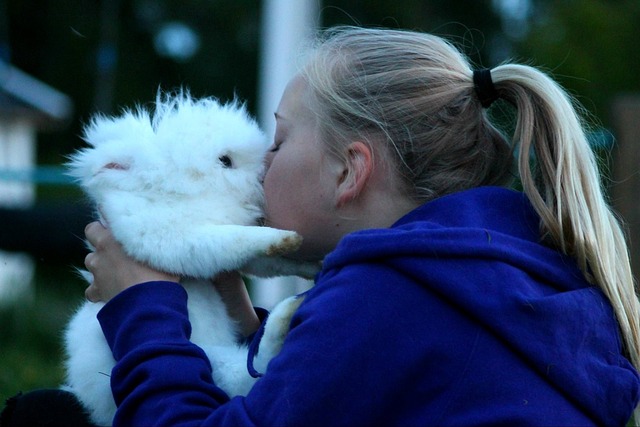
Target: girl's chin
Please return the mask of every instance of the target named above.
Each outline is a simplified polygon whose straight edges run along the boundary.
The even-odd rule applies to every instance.
[[[284,257],[294,260],[308,262],[321,262],[324,258],[332,249],[325,250],[325,248],[313,247],[303,240],[301,247],[294,252],[289,253]],[[259,220],[259,225],[282,230],[297,231],[289,227],[283,225],[269,219],[269,217],[264,217]]]
[[[312,248],[306,247],[303,240],[302,246],[295,252],[289,255],[292,258],[300,261],[311,262],[321,262],[324,258],[330,251],[330,250],[323,251],[318,248]]]

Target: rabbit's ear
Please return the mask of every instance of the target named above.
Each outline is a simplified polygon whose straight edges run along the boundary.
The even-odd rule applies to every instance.
[[[140,108],[134,111],[126,109],[120,117],[112,117],[98,114],[92,118],[90,122],[84,129],[83,139],[90,145],[96,147],[106,144],[113,144],[113,141],[127,141],[127,144],[135,146],[138,142],[154,134],[153,133],[148,112]]]
[[[94,177],[109,172],[109,174],[115,177],[114,172],[118,174],[131,170],[134,164],[134,158],[131,152],[121,152],[119,144],[115,143],[112,145],[107,145],[96,148],[88,148],[78,151],[69,157],[70,161],[66,164],[67,168],[67,175],[73,177],[80,183],[85,184]],[[130,151],[130,146],[124,148]]]
[[[105,158],[98,164],[98,168],[94,170],[93,174],[94,176],[100,174],[109,172],[112,173],[122,173],[127,172],[132,169],[135,162],[134,158],[129,156],[125,152],[121,155],[117,155]],[[115,177],[119,175],[113,175]]]

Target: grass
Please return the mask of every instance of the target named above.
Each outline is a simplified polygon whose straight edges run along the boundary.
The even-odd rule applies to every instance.
[[[50,268],[39,264],[37,268],[33,295],[14,304],[0,308],[0,359],[2,363],[0,370],[0,403],[20,391],[27,391],[39,388],[55,388],[61,384],[64,376],[63,365],[62,332],[70,316],[83,298],[83,284],[74,274],[69,266]]]

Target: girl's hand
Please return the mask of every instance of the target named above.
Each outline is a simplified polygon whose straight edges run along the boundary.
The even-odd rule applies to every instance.
[[[241,333],[246,337],[257,331],[260,325],[260,321],[253,307],[245,284],[241,276],[238,272],[223,272],[213,279],[213,284],[220,295],[226,307],[228,315],[238,323]]]
[[[96,221],[88,224],[85,230],[86,240],[96,249],[85,257],[85,265],[88,271],[93,274],[93,281],[85,292],[86,298],[94,302],[102,301],[106,302],[122,291],[137,284],[150,281],[169,281],[178,282],[180,277],[157,271],[145,265],[134,260],[127,255],[122,247],[114,238],[108,228]]]

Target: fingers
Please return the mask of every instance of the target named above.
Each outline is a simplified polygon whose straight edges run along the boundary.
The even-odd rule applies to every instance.
[[[90,223],[86,226],[84,231],[86,239],[94,248],[104,247],[105,240],[109,238],[111,234],[101,221],[95,221]]]
[[[90,252],[85,256],[84,263],[84,264],[87,270],[90,271],[94,268],[94,261],[95,255],[94,257],[94,252]]]
[[[88,243],[92,250],[85,256],[84,263],[86,269],[95,277],[96,263],[96,255],[94,251],[98,246],[98,242],[102,242],[103,238],[101,236],[101,228],[104,228],[101,223],[96,221],[89,224],[85,227],[85,236]],[[92,302],[97,302],[101,300],[100,289],[92,282],[89,287],[85,291],[85,298]]]
[[[90,301],[93,302],[98,302],[103,300],[103,299],[98,288],[92,284],[85,291],[85,298]]]
[[[108,220],[101,207],[99,205],[97,210],[98,216],[98,221],[103,227],[108,228]]]
[[[179,282],[179,277],[173,274],[158,271],[149,266],[130,257],[116,240],[110,230],[98,220],[87,225],[85,229],[85,235],[88,242],[94,249],[85,258],[85,267],[93,276],[93,281],[85,292],[86,298],[94,302],[101,301],[106,302],[124,290],[140,283],[158,281],[166,281]]]
[[[94,285],[93,279],[89,286],[85,291],[85,298],[92,302],[97,302],[101,300],[100,292],[98,287]],[[94,252],[90,252],[85,256],[84,264],[87,270],[93,274],[93,272],[95,269],[95,259],[96,257]]]
[[[105,295],[101,292],[101,288],[96,281],[96,277],[101,277],[100,272],[109,267],[102,266],[105,260],[104,252],[109,250],[112,247],[117,244],[111,233],[100,220],[88,224],[85,228],[85,237],[90,246],[94,249],[85,256],[84,263],[86,268],[93,276],[94,280],[85,291],[85,297],[91,302],[105,301]]]

